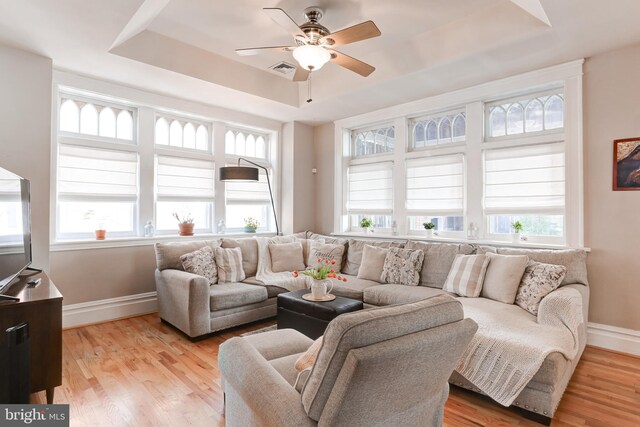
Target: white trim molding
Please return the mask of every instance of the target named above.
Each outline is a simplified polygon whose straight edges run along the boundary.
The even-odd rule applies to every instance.
[[[587,325],[587,344],[590,345],[607,349],[640,356],[640,331],[590,322]]]
[[[157,312],[157,300],[156,291],[145,293],[87,302],[74,304],[63,306],[63,329],[70,328],[109,321],[134,316]]]

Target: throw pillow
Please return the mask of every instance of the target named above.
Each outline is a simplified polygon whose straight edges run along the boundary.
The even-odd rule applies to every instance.
[[[308,263],[310,246],[313,241],[314,240],[303,238],[296,238],[296,240],[300,242],[302,244],[303,250],[303,258],[305,263],[305,267],[308,267],[309,265]],[[324,239],[321,239],[317,241],[321,242],[319,243],[324,243]]]
[[[489,264],[489,259],[487,255],[462,255],[458,254],[455,258],[443,287],[443,290],[465,297],[477,297],[480,295],[488,264]]]
[[[530,261],[526,268],[516,295],[515,303],[532,314],[537,316],[538,308],[542,299],[547,295],[560,286],[567,272],[567,267],[559,265],[548,264]]]
[[[303,256],[303,245],[299,242],[294,242],[290,243],[270,244],[268,246],[271,260],[271,268],[273,272],[279,272],[305,270],[305,266]]]
[[[223,238],[221,241],[221,248],[233,248],[237,247],[241,249],[242,255],[242,261],[243,267],[246,277],[251,277],[256,275],[258,262],[258,249],[257,240],[254,238],[247,238],[233,239]]]
[[[340,244],[333,244],[316,241],[311,241],[309,247],[309,252],[307,260],[307,266],[316,267],[318,258],[323,259],[335,260],[336,262],[333,268],[337,274],[340,272],[342,267],[342,263],[345,247]]]
[[[424,252],[421,250],[402,249],[394,247],[390,247],[385,258],[381,280],[387,283],[391,283],[412,286],[418,286],[420,279],[420,273],[424,260]]]
[[[381,278],[384,266],[384,263],[389,249],[365,245],[363,249],[362,261],[358,270],[357,278],[375,281],[380,283],[384,283]]]
[[[185,254],[180,257],[184,271],[202,276],[209,279],[210,284],[214,284],[218,281],[217,267],[215,259],[214,249],[209,246],[206,246],[201,249]]]
[[[304,353],[299,356],[295,363],[295,369],[300,372],[313,366],[317,358],[319,352],[322,346],[323,336],[322,336],[315,340],[312,344]]]
[[[218,269],[218,279],[220,283],[233,282],[240,282],[246,278],[242,262],[242,252],[239,247],[231,248],[223,248],[219,247],[215,249],[215,258]]]
[[[529,259],[527,255],[503,255],[487,252],[486,254],[489,258],[489,263],[482,288],[481,295],[483,297],[508,304],[513,304],[522,278]]]

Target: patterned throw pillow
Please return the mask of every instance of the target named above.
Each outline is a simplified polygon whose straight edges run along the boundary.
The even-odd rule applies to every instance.
[[[217,265],[216,267],[214,249],[209,246],[206,246],[201,249],[182,255],[180,258],[184,271],[202,276],[208,279],[210,284],[214,284],[218,281]]]
[[[539,306],[542,299],[554,290],[559,287],[567,272],[567,267],[559,265],[548,264],[530,261],[526,268],[517,293],[515,303],[532,314],[537,316]]]
[[[489,257],[483,254],[479,255],[465,255],[457,254],[452,265],[444,285],[443,290],[465,297],[477,297],[480,295],[486,272],[489,261]]]
[[[242,260],[242,255],[241,248],[237,247],[233,248],[223,248],[219,247],[215,249],[215,258],[218,269],[218,279],[220,283],[235,282],[240,282],[246,278],[243,267]]]
[[[390,247],[385,259],[381,279],[384,282],[412,286],[418,286],[420,279],[420,273],[424,259],[424,253],[422,250],[400,249],[402,248]]]
[[[332,244],[315,241],[311,241],[309,245],[308,256],[306,261],[306,265],[312,267],[316,267],[318,258],[323,259],[335,260],[336,262],[333,268],[338,274],[341,270],[344,251],[344,245],[338,244]]]

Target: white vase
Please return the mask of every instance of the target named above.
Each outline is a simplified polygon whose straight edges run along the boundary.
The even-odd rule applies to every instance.
[[[314,299],[320,299],[330,293],[333,287],[333,282],[329,279],[315,279],[311,277],[307,276],[307,285],[311,292]]]
[[[425,229],[425,234],[427,238],[433,238],[433,229]]]
[[[511,233],[512,243],[520,243],[521,239],[521,233]]]

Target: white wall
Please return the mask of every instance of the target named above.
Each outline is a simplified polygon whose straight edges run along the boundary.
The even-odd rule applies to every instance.
[[[319,126],[316,126],[313,131],[314,141],[314,148],[315,166],[317,170],[314,182],[314,193],[316,196],[316,212],[313,230],[319,233],[326,234],[333,232],[334,208],[334,187],[335,183],[334,126],[333,122]]]
[[[52,63],[50,59],[2,45],[0,45],[0,95],[2,99],[0,103],[0,166],[30,180],[31,184],[32,212],[32,232],[33,266],[49,272],[49,238],[50,178],[51,102],[52,86]]]

